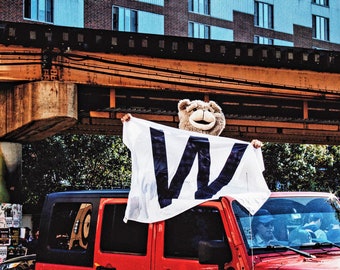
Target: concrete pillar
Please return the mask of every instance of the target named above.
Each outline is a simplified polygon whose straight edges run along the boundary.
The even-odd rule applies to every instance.
[[[78,116],[77,99],[77,89],[76,84],[56,81],[39,81],[15,86],[13,89],[0,89],[0,141],[23,142],[31,142],[44,139],[57,133],[72,127],[77,121]]]
[[[22,143],[32,142],[44,139],[69,128],[76,124],[78,116],[77,99],[77,89],[76,84],[56,81],[41,81],[18,85],[11,88],[6,87],[2,88],[0,83],[0,188],[0,203],[9,202],[13,204],[22,203],[20,197],[22,166]]]
[[[0,203],[22,203],[20,196],[21,187],[22,165],[22,146],[20,143],[0,142]]]

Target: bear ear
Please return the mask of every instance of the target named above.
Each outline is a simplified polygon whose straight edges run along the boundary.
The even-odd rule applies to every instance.
[[[181,111],[186,109],[186,106],[187,108],[190,104],[192,102],[188,99],[182,99],[184,100],[180,100],[178,104],[178,110]]]
[[[214,101],[209,101],[209,106],[210,104],[211,108],[215,109],[213,110],[217,112],[222,112],[222,110],[220,106]]]

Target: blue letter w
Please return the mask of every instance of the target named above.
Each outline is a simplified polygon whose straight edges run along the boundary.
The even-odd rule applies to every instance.
[[[195,193],[195,199],[209,199],[230,182],[239,164],[248,144],[235,143],[228,158],[225,163],[218,177],[212,182],[208,186],[211,161],[210,159],[209,142],[207,138],[202,137],[190,136],[187,143],[176,172],[170,183],[168,188],[168,168],[166,154],[165,138],[163,131],[150,128],[155,174],[157,185],[157,191],[161,209],[171,204],[173,198],[178,198],[185,179],[191,171],[196,155],[198,156],[197,190]]]

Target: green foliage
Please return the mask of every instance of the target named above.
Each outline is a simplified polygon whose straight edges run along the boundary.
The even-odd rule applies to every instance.
[[[130,186],[131,167],[128,149],[124,145],[120,136],[86,135],[58,135],[39,142],[23,145],[23,188],[25,208],[31,210],[36,209],[40,209],[45,195],[51,192],[69,190],[105,189],[116,188],[126,188]]]
[[[121,136],[85,135],[58,135],[39,142],[23,145],[23,188],[25,209],[30,212],[40,212],[45,195],[51,192],[67,190],[92,189],[128,188],[130,184],[131,170],[131,161],[129,155],[129,151],[122,142]],[[266,169],[264,174],[270,190],[299,191],[323,191],[335,193],[339,191],[340,168],[340,146],[333,146],[265,143],[262,149]]]
[[[266,169],[264,173],[268,185],[271,190],[302,191],[315,191],[338,192],[339,188],[340,150],[339,146],[316,145],[302,144],[280,144],[266,143],[263,148],[263,153]]]

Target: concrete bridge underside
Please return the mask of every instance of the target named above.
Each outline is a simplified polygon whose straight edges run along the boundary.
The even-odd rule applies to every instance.
[[[340,74],[300,70],[281,69],[189,61],[185,60],[161,59],[149,57],[114,54],[93,53],[74,51],[70,55],[56,56],[50,69],[41,69],[41,53],[39,49],[32,49],[0,46],[0,52],[16,53],[1,58],[0,81],[0,100],[2,105],[0,109],[0,138],[5,141],[26,142],[42,139],[62,131],[82,133],[121,134],[121,124],[119,120],[124,113],[129,112],[139,117],[177,127],[177,103],[181,98],[215,100],[220,104],[226,116],[226,128],[222,135],[246,140],[258,138],[264,141],[307,143],[338,144],[340,140],[339,132],[340,104]]]

